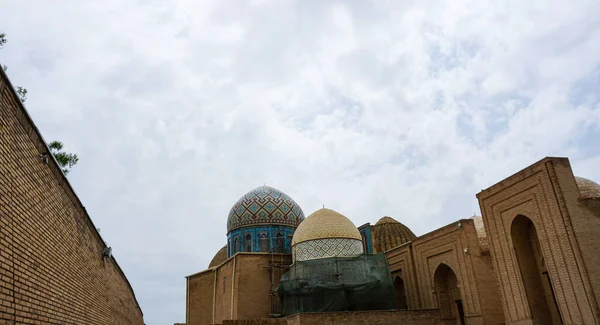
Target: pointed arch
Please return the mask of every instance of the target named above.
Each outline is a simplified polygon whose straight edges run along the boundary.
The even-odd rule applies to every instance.
[[[434,294],[437,300],[438,308],[440,308],[441,316],[442,320],[450,321],[454,320],[458,324],[464,325],[465,323],[464,311],[460,289],[458,285],[458,279],[451,267],[444,263],[440,263],[436,269],[433,276],[434,290]]]
[[[532,319],[534,325],[540,325],[544,324],[555,325],[560,325],[562,322],[560,313],[552,286],[552,282],[546,266],[546,264],[535,226],[532,220],[523,215],[517,215],[513,220],[511,224],[511,235],[514,252],[516,257]]]
[[[405,286],[404,280],[399,276],[396,276],[393,283],[394,287],[394,291],[395,303],[396,309],[408,309],[408,305]]]

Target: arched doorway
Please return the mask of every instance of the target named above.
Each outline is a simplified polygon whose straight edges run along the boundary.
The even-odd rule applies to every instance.
[[[397,309],[408,309],[407,300],[404,281],[403,281],[402,277],[396,276],[394,280],[395,305]]]
[[[449,325],[455,325],[456,324],[465,325],[464,312],[460,290],[458,287],[458,280],[453,270],[447,264],[440,264],[434,274],[434,279],[435,295],[437,296],[438,306],[440,308],[441,316],[443,323]]]
[[[547,324],[556,325],[562,324],[561,318],[552,287],[551,277],[548,273],[535,226],[531,220],[525,216],[519,215],[513,220],[511,228],[511,234],[514,250],[516,255],[532,318],[534,325],[543,325]]]

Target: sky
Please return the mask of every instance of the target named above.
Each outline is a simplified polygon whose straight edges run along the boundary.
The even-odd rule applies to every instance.
[[[480,212],[475,194],[547,156],[569,157],[574,173],[600,183],[600,2],[596,0],[414,1],[322,1],[125,0],[93,1],[0,0],[0,30],[7,34],[8,42],[0,52],[0,63],[7,65],[12,84],[28,88],[27,108],[46,141],[62,140],[67,151],[78,153],[80,160],[68,177],[134,289],[148,325],[170,324],[185,321],[185,276],[205,269],[217,250],[225,244],[228,209],[246,192],[266,183],[292,196],[307,216],[324,205],[349,217],[357,226],[389,215],[408,226],[418,235]]]

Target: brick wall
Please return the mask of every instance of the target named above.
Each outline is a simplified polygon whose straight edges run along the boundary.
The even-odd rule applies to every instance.
[[[482,253],[473,219],[463,219],[414,239],[411,243],[397,247],[386,252],[392,276],[403,276],[409,309],[418,308],[442,308],[442,318],[453,325],[458,312],[453,300],[459,299],[463,302],[466,324],[472,325],[481,324],[504,324],[504,318],[498,295],[497,283],[493,275],[490,256]],[[448,266],[456,276],[458,287],[452,299],[441,299],[448,303],[441,307],[438,303],[440,293],[435,284],[435,273],[442,264]],[[468,249],[466,254],[463,249]]]
[[[551,314],[553,308],[558,307],[563,324],[600,324],[600,316],[598,312],[598,303],[592,289],[593,277],[588,272],[597,274],[598,270],[587,267],[597,261],[597,244],[585,242],[597,239],[599,224],[593,218],[582,215],[574,178],[567,159],[550,157],[541,160],[481,192],[477,195],[483,216],[483,220],[490,239],[490,249],[495,273],[499,286],[505,317],[507,324],[537,324],[534,314]],[[545,274],[537,274],[544,288],[551,287],[543,292],[548,298],[548,304],[534,304],[534,298],[539,292],[528,292],[532,287],[526,272],[517,255],[516,247],[526,232],[516,232],[518,224],[514,221],[526,217],[535,228],[538,240],[526,239],[534,246],[539,245],[544,261]],[[592,249],[596,249],[594,258],[591,253]],[[586,260],[586,252],[590,253]]]
[[[271,280],[270,263],[278,265],[291,265],[291,254],[246,253],[241,251],[218,266],[187,277],[187,309],[186,324],[191,325],[220,324],[223,320],[234,319],[268,318],[271,312],[271,297],[269,293]],[[284,268],[274,267],[273,272],[273,279],[276,285],[284,272]]]
[[[304,313],[283,318],[269,319],[228,320],[221,323],[224,325],[329,325],[333,324],[340,325],[393,325],[397,324],[414,325],[435,325],[442,324],[440,320],[439,310],[406,310],[402,311],[369,311],[347,312],[309,313]]]
[[[591,289],[594,293],[595,299],[595,313],[600,323],[600,253],[600,241],[597,239],[600,234],[600,205],[594,206],[594,203],[600,203],[600,199],[596,199],[580,200],[580,193],[570,166],[568,160],[562,160],[552,164],[556,172],[556,185],[560,190],[560,200],[563,206],[563,211],[570,216],[570,220],[572,224],[576,239],[577,245],[580,251],[580,255],[575,250],[576,258],[582,261],[585,266],[585,270],[583,270],[583,278],[587,277],[590,282]],[[590,290],[589,286],[586,290]]]
[[[213,323],[213,301],[215,278],[215,274],[213,270],[209,270],[193,275],[187,278],[186,313],[186,325],[201,325]]]
[[[4,72],[0,72],[0,324],[144,324],[143,315],[130,286],[115,259],[101,256],[105,245],[82,205],[53,159],[46,164],[41,161],[40,154],[48,150],[38,131],[20,103]]]

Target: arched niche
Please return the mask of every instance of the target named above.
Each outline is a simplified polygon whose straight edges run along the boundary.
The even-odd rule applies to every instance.
[[[440,308],[441,317],[444,324],[456,324],[465,325],[464,311],[460,289],[458,285],[458,280],[456,275],[452,268],[446,264],[442,263],[436,269],[434,273],[434,293],[437,298],[438,307]]]
[[[408,305],[406,293],[405,284],[403,280],[400,276],[396,276],[394,279],[394,289],[395,305],[397,309],[408,309]]]
[[[512,242],[525,292],[532,320],[534,325],[557,325],[562,324],[560,313],[552,286],[551,278],[546,267],[546,262],[540,244],[536,228],[532,220],[523,215],[518,215],[513,220],[511,226],[511,234]]]

